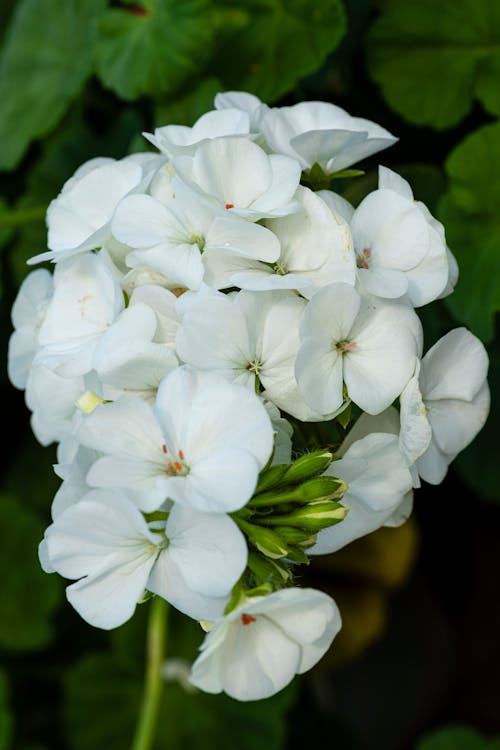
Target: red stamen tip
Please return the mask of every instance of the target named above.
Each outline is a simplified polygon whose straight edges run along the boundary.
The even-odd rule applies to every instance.
[[[166,444],[162,444],[162,451],[165,455],[167,452],[167,446]]]
[[[241,620],[243,625],[247,625],[251,623],[256,621],[256,618],[249,614],[245,613],[244,612],[241,616]]]
[[[182,462],[183,459],[184,461],[184,454],[182,450],[179,450],[178,453],[178,455]]]
[[[181,464],[182,463],[176,462],[173,463],[173,465],[178,472],[181,472],[183,468]]]
[[[225,206],[226,209],[230,209],[234,208],[234,204],[230,203],[226,203]]]

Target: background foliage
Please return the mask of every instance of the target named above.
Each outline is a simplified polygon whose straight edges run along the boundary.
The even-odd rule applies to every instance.
[[[499,567],[500,498],[496,432],[500,399],[500,350],[496,320],[500,305],[500,7],[498,0],[417,0],[411,4],[390,0],[156,0],[4,0],[0,5],[0,242],[3,362],[11,329],[9,314],[18,286],[28,270],[25,260],[45,249],[44,215],[47,205],[79,164],[96,155],[117,157],[149,147],[140,134],[167,123],[189,124],[210,107],[217,90],[251,90],[269,104],[291,104],[308,98],[330,101],[359,116],[375,120],[401,138],[397,145],[377,158],[409,179],[416,195],[442,220],[462,273],[455,294],[422,310],[427,347],[450,328],[465,324],[486,343],[491,359],[492,412],[485,429],[453,467],[442,486],[418,490],[413,519],[399,530],[382,530],[313,565],[304,581],[330,592],[339,602],[345,623],[341,636],[317,669],[268,702],[249,704],[187,692],[177,683],[168,683],[156,747],[166,750],[185,748],[293,749],[328,739],[339,750],[489,750],[500,748],[499,681],[500,654]],[[93,630],[65,603],[63,582],[40,571],[36,552],[57,483],[51,469],[55,450],[35,445],[22,395],[9,385],[4,367],[1,382],[4,411],[3,471],[0,491],[2,614],[0,621],[0,750],[122,750],[130,739],[141,683],[146,604],[131,622],[111,634]],[[172,656],[192,660],[202,636],[196,624],[176,616],[170,641]],[[366,176],[335,188],[356,204],[376,183],[376,156],[364,164]]]

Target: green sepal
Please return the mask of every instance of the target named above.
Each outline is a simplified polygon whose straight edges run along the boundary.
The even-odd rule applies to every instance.
[[[288,582],[291,578],[291,571],[281,563],[263,556],[255,552],[250,551],[248,557],[248,567],[253,574],[257,582],[269,584],[274,584],[280,586]]]
[[[309,559],[303,550],[297,547],[293,547],[295,548],[290,548],[287,558],[294,563],[303,564],[309,565],[310,561]]]
[[[352,412],[351,402],[336,418],[339,423],[343,429],[347,429],[348,426],[351,420]]]
[[[302,183],[313,190],[330,189],[331,175],[328,175],[316,161],[309,170],[305,170],[302,174]]]
[[[356,177],[363,176],[366,174],[365,171],[357,169],[343,169],[333,173],[330,176],[331,179],[340,179]]]
[[[145,589],[142,594],[138,601],[138,604],[142,604],[145,603],[150,600],[156,596],[156,594],[146,589]]]

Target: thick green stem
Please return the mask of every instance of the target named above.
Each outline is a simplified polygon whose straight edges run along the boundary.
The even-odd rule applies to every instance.
[[[153,744],[160,704],[163,680],[161,673],[162,664],[165,658],[167,637],[168,613],[168,603],[160,597],[156,597],[152,600],[147,633],[145,678],[142,701],[139,714],[134,739],[130,750],[150,750]]]
[[[47,206],[39,206],[30,208],[8,211],[0,214],[0,229],[12,229],[25,225],[25,224],[43,220],[47,210]]]

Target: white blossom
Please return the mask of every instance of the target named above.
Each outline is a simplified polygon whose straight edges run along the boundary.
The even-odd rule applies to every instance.
[[[325,593],[308,588],[288,588],[263,597],[248,599],[226,616],[216,622],[201,647],[201,653],[192,666],[191,683],[208,693],[219,693],[223,691],[237,700],[248,701],[267,698],[284,688],[296,674],[301,674],[312,668],[321,658],[328,649],[341,627],[341,618],[335,602]]]
[[[131,617],[140,598],[146,589],[161,596],[183,612],[198,619],[215,618],[222,613],[229,593],[246,566],[247,549],[243,535],[229,516],[206,514],[176,505],[171,510],[165,525],[154,524],[150,526],[125,493],[109,490],[93,490],[61,513],[45,533],[43,557],[54,570],[67,578],[78,580],[66,589],[68,600],[85,620],[96,627],[110,629],[121,625]]]

